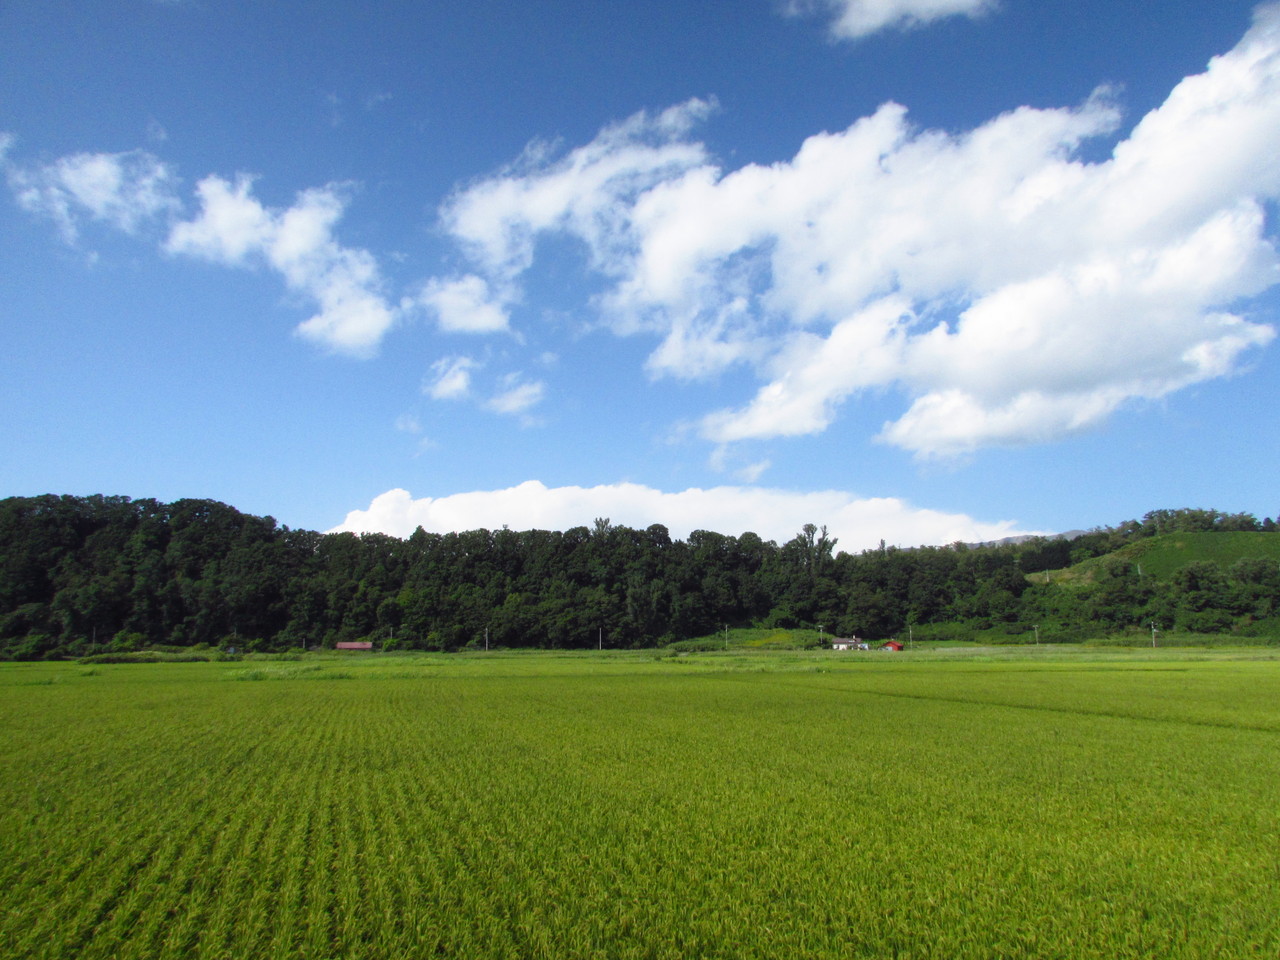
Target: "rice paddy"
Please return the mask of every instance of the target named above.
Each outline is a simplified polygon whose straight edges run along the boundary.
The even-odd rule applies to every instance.
[[[0,664],[0,955],[17,958],[486,958],[1277,957],[1280,946],[1280,662],[1270,652],[1104,651],[1073,655],[1059,650],[980,657],[938,654],[534,655],[313,658],[299,663]]]

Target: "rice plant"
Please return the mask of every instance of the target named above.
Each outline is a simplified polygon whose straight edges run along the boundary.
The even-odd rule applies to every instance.
[[[1228,958],[1280,956],[1280,663],[1274,660],[1014,659],[996,662],[778,655],[744,659],[558,656],[430,657],[245,667],[241,664],[0,664],[0,890],[0,955],[17,958],[790,957]]]

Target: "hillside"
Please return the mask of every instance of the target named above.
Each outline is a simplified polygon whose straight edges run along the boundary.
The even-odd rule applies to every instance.
[[[1194,562],[1210,562],[1225,570],[1242,559],[1266,559],[1280,562],[1280,539],[1271,533],[1253,532],[1181,532],[1139,539],[1105,555],[1084,560],[1066,568],[1028,575],[1028,579],[1035,583],[1049,582],[1064,585],[1081,585],[1097,583],[1103,571],[1111,570],[1117,561],[1131,566],[1133,573],[1166,581],[1178,570]]]
[[[248,515],[218,501],[184,500],[169,504],[123,497],[48,496],[0,500],[0,658],[33,659],[133,652],[155,646],[253,651],[303,650],[353,641],[375,642],[378,649],[604,648],[661,646],[731,633],[728,645],[757,646],[802,646],[826,634],[882,639],[904,634],[965,641],[994,630],[1009,638],[1085,639],[1161,623],[1165,629],[1257,636],[1280,634],[1280,540],[1275,521],[1198,509],[1152,511],[1142,519],[1064,539],[1038,538],[1019,544],[878,549],[857,554],[837,553],[824,528],[809,524],[782,545],[749,532],[736,537],[700,530],[679,541],[658,523],[643,530],[614,525],[606,518],[564,531],[477,530],[439,535],[419,529],[406,540],[379,534],[323,534],[280,527],[273,518]]]

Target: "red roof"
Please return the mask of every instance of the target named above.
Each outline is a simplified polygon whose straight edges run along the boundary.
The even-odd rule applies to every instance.
[[[896,641],[889,641],[881,645],[881,649],[887,649],[897,651],[901,651],[903,648],[902,644]]]
[[[369,641],[360,641],[356,642],[339,642],[335,643],[335,649],[342,650],[372,650],[373,644]]]

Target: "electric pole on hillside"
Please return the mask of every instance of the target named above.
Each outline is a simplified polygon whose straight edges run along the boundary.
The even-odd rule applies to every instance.
[[[1152,646],[1154,649],[1157,645],[1157,625],[1153,619],[1150,624],[1151,628],[1152,642]]]
[[[598,650],[602,652],[602,626],[598,626]]]

